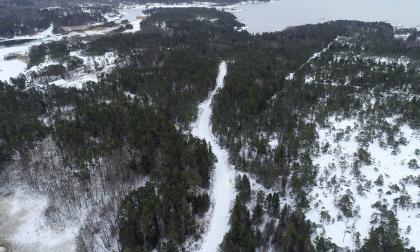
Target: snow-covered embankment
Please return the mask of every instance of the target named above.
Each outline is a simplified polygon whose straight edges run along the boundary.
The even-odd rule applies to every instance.
[[[217,251],[218,246],[222,242],[224,235],[229,230],[229,222],[230,210],[234,196],[234,188],[233,184],[234,178],[234,171],[229,167],[227,151],[222,149],[218,143],[216,138],[212,133],[212,129],[210,120],[211,114],[211,104],[214,96],[219,88],[223,86],[225,77],[227,72],[227,67],[226,62],[222,62],[219,67],[219,73],[217,79],[217,87],[211,93],[208,99],[199,106],[199,115],[197,121],[193,124],[192,134],[197,137],[204,139],[210,143],[213,151],[217,158],[217,162],[215,166],[215,170],[213,175],[212,192],[212,200],[214,204],[214,207],[209,224],[207,233],[205,234],[201,250],[203,252],[212,252]]]

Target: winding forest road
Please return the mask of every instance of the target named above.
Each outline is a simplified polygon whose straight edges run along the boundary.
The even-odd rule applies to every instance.
[[[211,104],[214,96],[219,88],[223,87],[224,81],[227,71],[227,66],[226,62],[222,62],[219,67],[219,71],[217,79],[217,86],[211,93],[208,99],[199,106],[199,115],[197,120],[193,125],[192,134],[197,137],[204,139],[211,144],[213,153],[216,155],[217,159],[215,166],[212,188],[212,193],[211,197],[214,204],[214,209],[209,224],[208,232],[204,236],[204,240],[201,248],[201,252],[213,252],[217,251],[219,245],[222,241],[225,234],[229,229],[230,208],[234,198],[234,188],[233,184],[234,178],[234,172],[230,169],[228,161],[228,155],[227,151],[222,149],[218,143],[216,138],[212,133],[212,129],[210,120],[212,111]]]

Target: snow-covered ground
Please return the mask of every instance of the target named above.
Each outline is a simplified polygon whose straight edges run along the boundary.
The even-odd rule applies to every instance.
[[[213,177],[212,190],[212,200],[214,204],[213,212],[210,218],[209,229],[204,236],[204,240],[201,249],[202,252],[215,252],[222,241],[225,234],[229,228],[229,223],[230,211],[234,198],[234,172],[228,162],[228,153],[220,147],[216,138],[212,133],[212,127],[210,123],[211,111],[211,104],[214,96],[218,89],[222,87],[224,82],[224,78],[227,72],[227,67],[226,62],[222,62],[219,67],[219,73],[217,79],[217,87],[210,95],[208,99],[199,106],[200,111],[197,121],[193,124],[192,134],[197,137],[204,139],[210,143],[213,151],[217,158],[217,161]]]
[[[61,160],[52,139],[46,139],[31,150],[32,160],[35,165],[21,169],[20,164],[10,166],[11,169],[1,174],[8,181],[1,181],[0,194],[0,252],[4,246],[8,251],[19,252],[72,252],[84,247],[89,251],[118,251],[118,244],[117,237],[114,233],[118,209],[121,201],[129,192],[144,185],[150,178],[143,176],[132,176],[127,180],[118,180],[121,165],[114,165],[112,159],[100,159],[95,166],[91,166],[91,173],[98,175],[92,177],[88,187],[82,186],[72,172],[68,172]],[[102,179],[107,176],[111,176],[118,181],[109,182]],[[70,111],[71,107],[67,107],[62,109]]]
[[[0,198],[0,240],[7,242],[6,246],[13,251],[29,252],[58,251],[75,251],[76,247],[75,238],[81,225],[74,222],[65,224],[61,223],[59,228],[54,228],[52,223],[49,223],[46,217],[46,213],[49,205],[48,197],[45,195],[31,190],[31,189],[19,186],[14,192]]]
[[[14,251],[76,251],[77,237],[81,229],[85,225],[88,213],[93,216],[96,211],[91,211],[89,207],[85,209],[80,209],[80,214],[76,214],[77,218],[68,219],[64,217],[59,224],[55,224],[47,217],[51,205],[48,195],[32,190],[27,186],[15,186],[13,191],[2,190],[8,193],[3,193],[0,199],[0,241],[4,242],[0,246],[0,252],[5,247]],[[217,161],[212,182],[212,200],[214,204],[209,219],[209,225],[202,242],[202,251],[216,251],[229,227],[230,211],[234,196],[234,172],[229,165],[227,152],[220,147],[212,133],[210,122],[212,99],[218,89],[222,87],[227,68],[224,61],[220,66],[217,81],[217,87],[200,107],[200,114],[192,132],[195,136],[205,139],[211,143],[213,151],[217,157]],[[95,216],[89,217],[96,223],[100,218]],[[97,245],[97,249],[105,251],[104,246]],[[83,59],[87,62],[96,59]],[[101,191],[100,186],[94,190]],[[99,240],[96,244],[102,244]]]
[[[95,35],[104,35],[115,30],[117,27],[101,28],[97,28],[89,29],[89,25],[82,29],[73,31],[65,35],[53,34],[53,24],[48,29],[31,36],[27,35],[25,36],[17,36],[12,39],[1,40],[4,41],[27,39],[33,40],[26,43],[18,45],[0,47],[0,81],[7,81],[11,78],[27,72],[27,62],[25,62],[30,48],[37,45],[51,41],[56,41],[68,37],[78,36],[83,37]],[[119,10],[120,15],[115,17],[112,21],[119,22],[124,19],[126,19],[133,25],[133,29],[126,32],[134,32],[140,30],[140,23],[142,19],[136,17],[144,16],[143,12],[146,8],[146,6],[136,6],[131,8],[123,8]],[[81,87],[84,81],[89,80],[95,80],[96,76],[90,76],[87,78],[80,78],[80,82],[76,79],[69,82],[62,80],[58,81],[57,84],[68,87],[72,86]],[[6,59],[7,57],[12,56],[19,56],[12,59]],[[93,26],[99,25],[101,24],[93,24]]]
[[[327,127],[317,127],[320,149],[313,159],[313,164],[317,166],[318,172],[316,183],[309,195],[310,207],[306,217],[317,225],[317,233],[330,237],[335,244],[341,247],[353,249],[357,247],[357,240],[362,241],[367,237],[372,225],[372,216],[380,211],[372,206],[379,202],[395,212],[399,225],[401,237],[409,239],[409,245],[420,249],[420,227],[416,224],[420,222],[420,189],[414,182],[420,174],[420,169],[411,169],[409,163],[413,160],[419,161],[420,132],[411,128],[407,125],[398,125],[396,118],[384,118],[389,127],[394,127],[399,130],[395,135],[396,141],[402,140],[397,148],[393,147],[387,143],[387,135],[366,144],[359,141],[360,137],[370,133],[367,124],[363,119],[356,117],[349,119],[331,116]],[[348,54],[334,54],[334,62],[343,59],[350,62],[361,61],[379,65],[398,65],[403,66],[407,69],[411,62],[405,57],[395,58]],[[350,196],[352,216],[346,217],[340,207],[340,200],[344,196]],[[361,148],[371,155],[371,164],[360,163],[356,154]],[[314,76],[319,77],[323,75],[315,71],[305,76],[305,83],[314,83]],[[311,57],[305,64],[314,67],[316,59],[330,47],[327,48]],[[328,78],[321,78],[316,81],[328,85],[335,85],[335,80]],[[366,101],[365,107],[375,105],[375,100],[373,97]],[[399,90],[401,98],[408,96]],[[338,43],[346,38],[337,38]],[[350,82],[346,78],[346,85]]]
[[[410,169],[408,163],[411,159],[419,159],[415,152],[420,145],[420,134],[407,126],[400,127],[399,137],[405,137],[408,141],[407,145],[399,145],[399,151],[392,153],[394,148],[386,147],[381,147],[379,142],[375,141],[365,148],[372,156],[372,165],[363,164],[360,168],[360,175],[354,170],[355,154],[362,146],[356,139],[361,132],[361,124],[356,120],[330,118],[330,127],[318,129],[319,139],[321,149],[328,143],[329,147],[314,160],[314,164],[319,166],[317,185],[310,193],[311,203],[311,210],[307,215],[308,219],[320,225],[319,232],[325,231],[325,235],[332,238],[332,241],[341,247],[355,248],[355,236],[358,231],[361,241],[366,238],[372,225],[370,221],[373,213],[379,211],[371,206],[378,201],[389,206],[388,209],[394,209],[398,218],[402,236],[410,240],[410,245],[420,249],[420,226],[415,223],[420,223],[420,210],[415,203],[420,202],[419,189],[415,184],[406,183],[402,179],[412,176],[420,176],[420,170]],[[354,198],[352,210],[355,211],[355,217],[345,218],[337,205],[340,198],[345,194],[349,194]],[[411,200],[407,207],[402,207],[394,202],[401,196],[408,196]],[[383,182],[379,183],[378,178],[382,178]]]
[[[408,184],[402,185],[400,182],[409,175],[420,175],[418,170],[409,169],[407,163],[412,159],[419,159],[414,153],[416,148],[420,148],[420,138],[418,134],[405,125],[400,131],[409,141],[406,146],[401,146],[398,155],[391,155],[392,150],[380,147],[378,142],[371,144],[368,149],[374,160],[373,164],[362,166],[362,180],[355,179],[350,165],[359,146],[355,139],[360,130],[353,120],[338,121],[331,119],[334,128],[319,129],[320,143],[330,142],[329,151],[318,156],[313,162],[319,165],[318,185],[311,193],[313,200],[312,209],[307,216],[310,220],[323,226],[319,231],[323,231],[339,246],[354,248],[353,234],[359,232],[362,240],[367,236],[370,226],[370,218],[375,209],[370,206],[378,200],[392,204],[393,200],[403,194],[410,196],[413,203],[420,202],[418,186]],[[20,189],[11,194],[0,198],[0,239],[5,239],[12,244],[23,244],[22,250],[27,251],[40,241],[44,242],[38,246],[40,251],[73,251],[75,247],[75,239],[79,226],[70,224],[65,228],[54,230],[46,222],[44,215],[48,205],[48,198],[44,195]],[[207,100],[200,105],[200,114],[192,129],[192,134],[211,143],[212,149],[218,160],[213,176],[212,191],[212,200],[214,204],[207,232],[204,235],[201,251],[215,252],[229,228],[230,209],[234,199],[234,171],[229,165],[227,152],[221,148],[212,132],[210,121],[212,100],[218,88],[222,88],[227,69],[226,62],[221,62],[216,87]],[[18,37],[14,39],[35,39],[34,41],[21,45],[0,48],[0,80],[7,80],[26,71],[26,63],[21,58],[5,60],[10,54],[26,55],[30,47],[45,42],[60,39],[64,36],[52,34],[52,26],[45,31],[33,36]],[[410,245],[420,248],[420,226],[415,224],[420,222],[420,208],[409,207],[404,209],[397,208],[397,215],[403,236],[410,239]],[[126,19],[134,26],[132,32],[139,30],[144,10],[155,7],[215,7],[209,3],[199,4],[164,5],[154,4],[120,9],[121,15],[115,21]],[[337,198],[345,193],[349,189],[355,199],[355,209],[359,210],[357,217],[337,219],[340,212],[336,206]],[[58,79],[54,84],[66,87],[81,87],[84,82],[90,80],[97,81],[96,72],[88,74],[82,74],[70,80]],[[81,35],[104,34],[113,29],[99,31],[74,32],[65,36]],[[333,141],[340,130],[345,130],[349,126],[351,130],[341,141]],[[362,181],[365,186],[370,180],[372,187],[359,195],[357,189]],[[115,55],[105,55],[106,64],[101,66],[106,68],[114,64]],[[402,192],[387,195],[390,186],[395,184],[402,188]],[[217,8],[230,9],[236,16],[244,14],[234,6]],[[78,56],[91,65],[99,59],[84,58],[81,54],[71,56]],[[331,220],[327,221],[319,216],[322,211],[329,213]],[[381,174],[385,183],[381,186],[373,184]],[[270,145],[273,149],[278,144],[276,139],[270,139]],[[331,181],[335,174],[338,186],[331,186]],[[254,24],[244,17],[244,23],[252,25]],[[348,169],[341,169],[347,161]],[[387,61],[387,59],[376,59],[380,62]],[[311,61],[320,55],[315,54]],[[294,79],[292,73],[288,80]],[[411,232],[406,232],[410,225]],[[308,77],[307,82],[313,81]]]
[[[59,86],[64,88],[68,88],[73,87],[79,89],[83,88],[84,84],[91,81],[94,82],[98,82],[98,76],[102,74],[106,74],[110,73],[112,69],[116,66],[116,62],[117,58],[116,54],[112,52],[108,52],[101,56],[88,56],[84,55],[82,51],[75,51],[70,53],[71,56],[77,57],[83,60],[83,67],[79,68],[72,72],[70,77],[63,79],[59,79],[49,83],[49,84]],[[58,62],[51,61],[46,63],[46,65],[51,64],[57,64]],[[35,67],[36,69],[40,69],[39,67]],[[32,68],[28,70],[33,70]]]
[[[9,80],[9,78],[18,76],[19,74],[24,72],[26,67],[26,63],[23,61],[19,59],[7,60],[4,58],[12,54],[26,54],[29,47],[26,45],[21,45],[19,46],[3,48],[0,48],[0,80],[3,81]]]

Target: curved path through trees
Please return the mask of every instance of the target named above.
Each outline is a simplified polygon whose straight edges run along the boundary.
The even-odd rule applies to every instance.
[[[211,144],[213,153],[217,156],[217,160],[213,177],[212,192],[211,196],[214,207],[209,224],[207,233],[205,234],[201,250],[203,252],[213,252],[217,251],[219,245],[222,241],[225,234],[229,229],[229,224],[230,210],[234,197],[234,188],[233,184],[234,178],[234,173],[229,166],[228,159],[228,155],[227,151],[222,149],[218,143],[216,138],[212,133],[212,128],[210,120],[212,111],[211,106],[214,96],[219,88],[223,87],[224,81],[227,71],[227,66],[226,62],[222,62],[219,67],[219,71],[217,79],[217,86],[211,93],[208,99],[199,106],[199,115],[197,120],[193,125],[192,134],[197,137],[204,139]]]

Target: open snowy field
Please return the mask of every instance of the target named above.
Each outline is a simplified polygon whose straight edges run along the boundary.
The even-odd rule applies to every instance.
[[[76,242],[75,240],[80,228],[80,222],[74,220],[65,224],[61,223],[59,227],[55,227],[54,223],[50,223],[47,218],[49,203],[48,196],[35,192],[29,188],[22,187],[18,187],[13,191],[0,199],[0,239],[8,242],[4,245],[12,251],[38,252],[47,251],[76,251]]]

